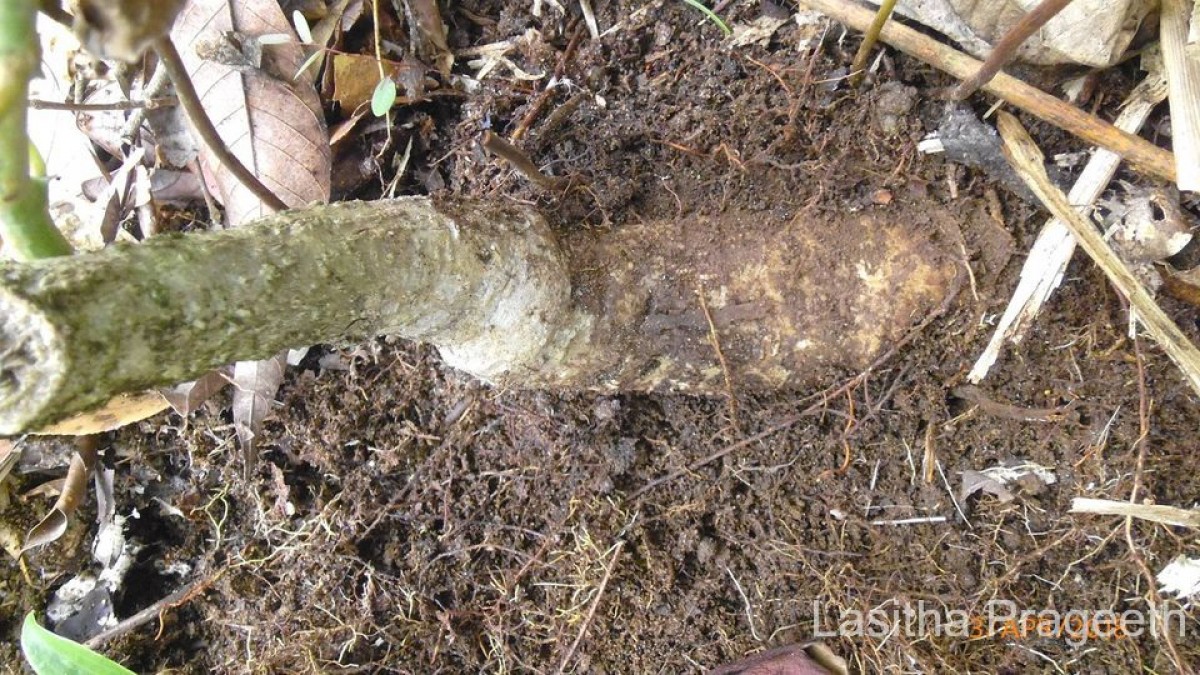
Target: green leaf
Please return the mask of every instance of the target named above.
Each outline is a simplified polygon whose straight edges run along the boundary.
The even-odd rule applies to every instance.
[[[682,0],[687,4],[695,8],[701,12],[727,36],[733,33],[727,24],[709,8],[697,0]]]
[[[390,78],[383,78],[377,85],[372,95],[371,106],[372,113],[377,117],[382,117],[387,114],[396,101],[397,90],[396,85]]]
[[[134,675],[133,672],[105,657],[79,644],[50,632],[38,624],[33,612],[29,612],[24,622],[21,635],[21,647],[27,661],[38,675]]]

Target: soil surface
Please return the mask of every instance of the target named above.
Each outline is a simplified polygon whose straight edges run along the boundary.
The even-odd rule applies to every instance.
[[[101,438],[129,538],[143,545],[114,610],[123,619],[193,584],[160,615],[104,646],[135,672],[223,673],[344,672],[699,672],[770,648],[820,639],[855,672],[1174,672],[1176,658],[1200,664],[1195,613],[1183,611],[1183,636],[1072,636],[1026,624],[978,631],[988,611],[1148,611],[1157,600],[1148,576],[1181,554],[1200,555],[1195,536],[1181,529],[1068,512],[1075,496],[1128,500],[1136,483],[1140,500],[1189,508],[1200,494],[1197,399],[1164,355],[1148,340],[1130,341],[1123,303],[1091,263],[1077,256],[1061,289],[1020,348],[1008,349],[980,389],[964,388],[965,377],[1013,288],[1023,255],[1045,218],[987,177],[915,150],[946,109],[936,92],[953,82],[933,69],[890,52],[858,92],[841,80],[860,37],[835,26],[814,35],[789,20],[764,43],[730,49],[715,26],[682,1],[592,3],[603,37],[592,41],[580,16],[558,14],[549,1],[536,18],[528,3],[464,0],[445,11],[451,47],[458,50],[538,32],[508,57],[529,73],[558,73],[563,84],[548,93],[502,68],[475,93],[399,108],[391,147],[381,131],[362,133],[338,152],[345,167],[383,149],[384,185],[409,139],[413,142],[399,192],[483,196],[537,203],[563,235],[728,213],[818,228],[863,211],[880,220],[934,209],[957,219],[961,287],[946,310],[870,371],[830,368],[813,372],[810,385],[769,393],[734,384],[736,406],[724,396],[498,391],[443,367],[432,348],[395,341],[317,347],[289,375],[263,436],[257,471],[245,480],[225,394],[186,419],[167,413]],[[89,564],[95,506],[89,506],[63,541],[28,556],[28,576],[11,564],[0,583],[0,630],[13,637],[25,612],[45,608],[45,595]],[[522,126],[524,150],[548,173],[571,178],[568,191],[544,191],[478,148],[487,127],[506,136]],[[1021,479],[1007,502],[986,491],[962,495],[963,473],[1018,460],[1053,470],[1055,483]],[[721,15],[734,24],[795,11],[765,2],[731,2]],[[928,623],[969,616],[967,635],[905,627],[904,608],[926,611]],[[48,501],[14,499],[4,515],[18,533],[48,508]],[[1199,338],[1197,310],[1164,298],[1163,306],[1193,339]],[[1050,152],[1083,148],[1055,131],[1025,120]],[[343,198],[378,196],[341,172]],[[0,652],[9,672],[21,669],[10,641]],[[1111,119],[1118,95],[1092,102]],[[31,473],[19,481],[22,492],[46,477]],[[901,227],[931,227],[931,220],[906,217]],[[1125,87],[1130,73],[1115,73],[1112,86]]]

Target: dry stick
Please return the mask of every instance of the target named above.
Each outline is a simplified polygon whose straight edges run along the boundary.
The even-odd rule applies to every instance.
[[[981,86],[991,81],[1005,64],[1010,61],[1021,44],[1069,4],[1073,0],[1043,0],[1038,6],[1031,10],[1014,25],[1010,29],[993,48],[985,61],[973,75],[962,82],[954,89],[951,95],[955,100],[963,100],[972,94]]]
[[[868,58],[878,39],[881,29],[891,16],[897,0],[882,0],[873,21],[864,34],[864,38],[852,62],[850,71],[851,73],[849,82],[851,86],[857,87],[864,77]]]
[[[148,108],[152,109],[169,105],[173,105],[177,102],[172,98],[160,98],[142,101],[118,101],[114,102],[89,104],[85,103],[68,103],[34,99],[30,99],[28,104],[31,109],[79,112],[86,112],[121,111]]]
[[[529,130],[535,120],[549,100],[555,88],[547,85],[531,105],[528,111],[510,135],[512,141],[519,141]],[[584,32],[584,26],[577,26],[566,48],[560,57],[556,66],[553,81],[561,81],[568,62],[572,58],[582,39]]]
[[[1108,149],[1124,157],[1140,170],[1153,177],[1174,183],[1176,179],[1174,159],[1171,153],[1056,98],[1013,77],[1001,73],[983,87],[985,91],[1060,128],[1091,143]],[[979,61],[897,22],[888,22],[881,32],[882,41],[910,55],[961,79],[972,77],[980,65]],[[874,12],[842,0],[799,0],[801,4],[821,12],[856,30],[865,30],[874,18]]]
[[[556,190],[565,187],[570,180],[563,177],[554,177],[545,175],[529,158],[524,152],[498,135],[490,131],[485,131],[480,142],[483,148],[494,155],[506,161],[530,181],[547,190]]]
[[[1075,241],[1067,227],[1056,218],[1051,218],[1043,226],[1030,250],[1022,269],[1019,282],[987,345],[972,367],[967,379],[972,382],[982,381],[998,358],[1005,341],[1019,342],[1061,280],[1075,249]],[[1127,97],[1114,123],[1117,127],[1132,133],[1141,128],[1152,111],[1167,95],[1167,87],[1162,73],[1152,71]],[[1105,149],[1096,149],[1068,194],[1068,200],[1078,208],[1093,204],[1114,176],[1122,158]]]
[[[1169,98],[1171,117],[1172,139],[1178,177],[1177,187],[1181,190],[1200,191],[1200,59],[1186,50],[1189,9],[1182,0],[1163,0],[1161,8],[1160,39],[1170,92]]]
[[[97,649],[106,643],[137,628],[155,618],[159,617],[161,625],[165,611],[178,607],[199,594],[216,580],[216,576],[210,576],[195,581],[160,599],[151,605],[123,620],[117,625],[98,634],[88,640],[85,645],[93,649]]]
[[[1136,503],[1134,499],[1137,495],[1140,486],[1135,475],[1135,484],[1131,499],[1127,501],[1076,497],[1072,501],[1070,513],[1105,515],[1112,515],[1138,519],[1177,527],[1200,528],[1200,511],[1165,505]]]
[[[616,545],[610,561],[606,568],[605,573],[598,588],[594,599],[576,637],[561,662],[556,672],[560,675],[564,673],[572,658],[588,629],[603,595],[617,561],[622,551],[625,541],[619,541]]]
[[[1195,391],[1200,394],[1200,351],[1163,311],[1099,232],[1074,209],[1065,196],[1050,180],[1044,168],[1044,156],[1014,115],[1001,110],[998,114],[998,125],[1004,144],[1004,153],[1017,172],[1047,209],[1067,225],[1080,245],[1104,272],[1111,282],[1129,301],[1139,320],[1181,370]]]
[[[287,210],[287,205],[268,188],[229,150],[206,113],[179,54],[170,39],[164,36],[157,39],[152,45],[175,87],[180,102],[200,138],[221,164],[226,168],[269,209],[276,212]]]

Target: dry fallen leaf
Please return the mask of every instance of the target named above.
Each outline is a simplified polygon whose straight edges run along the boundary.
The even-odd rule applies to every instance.
[[[180,384],[173,387],[160,389],[159,393],[164,397],[171,408],[181,416],[186,417],[205,401],[220,391],[230,383],[231,370],[227,367],[209,372],[195,381]]]
[[[271,359],[260,361],[239,362],[234,366],[233,381],[235,387],[233,395],[233,414],[236,431],[246,458],[246,474],[252,472],[255,457],[254,453],[256,436],[272,406],[275,394],[282,382],[286,363],[286,352]]]
[[[197,50],[233,36],[245,43],[266,35],[294,35],[292,27],[275,0],[248,0],[232,3],[225,0],[191,0],[178,17],[172,36],[205,108],[230,150],[271,190],[292,208],[328,200],[331,162],[328,137],[320,102],[310,83],[292,80],[304,59],[299,42],[263,45],[261,67],[243,63],[227,63],[202,58]],[[206,180],[225,205],[230,227],[234,227],[267,214],[266,207],[203,147],[199,158]]]
[[[110,431],[129,424],[140,421],[166,410],[168,406],[167,402],[157,391],[146,391],[133,394],[119,395],[98,408],[71,417],[29,433],[44,435],[57,435],[82,436]]]
[[[1031,462],[1014,462],[990,467],[981,471],[969,470],[962,472],[962,481],[959,497],[959,501],[965,501],[973,494],[981,492],[993,495],[1003,504],[1015,500],[1015,495],[1008,489],[1011,484],[1029,485],[1033,484],[1050,485],[1057,483],[1057,478],[1051,469]]]
[[[708,675],[844,675],[848,672],[846,662],[821,643],[791,645],[768,650],[734,663],[725,664],[710,671]]]
[[[365,103],[371,100],[372,95],[379,80],[379,65],[374,57],[356,54],[334,54],[331,61],[333,71],[334,91],[333,97],[339,104],[346,114],[352,113]],[[383,66],[388,77],[395,78],[399,72],[401,64],[386,61]]]
[[[1021,45],[1017,56],[1027,61],[1043,65],[1074,62],[1097,67],[1106,67],[1119,59],[1133,38],[1142,20],[1157,4],[1144,0],[1076,0]],[[992,45],[1036,4],[1030,0],[922,0],[900,3],[897,11],[948,36],[976,56],[986,56]],[[880,0],[871,0],[877,6]]]
[[[83,439],[77,443],[77,452],[73,455],[60,495],[49,513],[27,533],[22,552],[56,541],[66,530],[74,513],[82,501],[87,489],[88,478],[97,461],[97,447],[94,439]]]
[[[448,77],[455,58],[447,43],[445,27],[436,0],[404,0],[403,4],[410,31],[410,41],[413,50],[422,61],[432,65],[444,76]]]

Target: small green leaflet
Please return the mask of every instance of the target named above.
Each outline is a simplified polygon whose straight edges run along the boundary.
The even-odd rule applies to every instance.
[[[20,641],[25,658],[38,675],[135,675],[133,672],[103,656],[79,644],[50,632],[38,624],[31,611],[26,617],[22,629]]]
[[[377,117],[382,117],[386,115],[396,101],[397,89],[395,82],[390,79],[385,77],[379,82],[374,90],[371,101],[371,109],[373,114]]]
[[[726,36],[731,35],[732,32],[728,25],[709,8],[697,0],[682,0],[687,4],[697,9],[702,13],[723,32]]]

